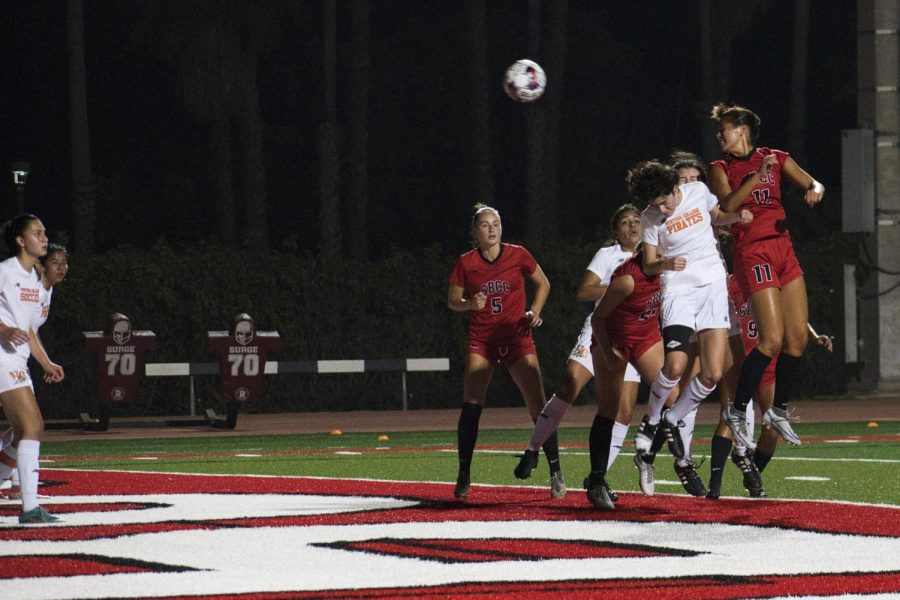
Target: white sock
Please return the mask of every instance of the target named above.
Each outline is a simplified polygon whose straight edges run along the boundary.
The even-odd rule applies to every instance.
[[[691,446],[694,432],[697,413],[696,408],[681,419],[684,424],[684,427],[679,427],[679,431],[682,439],[685,451],[684,459],[690,459],[692,455],[691,452]]]
[[[622,447],[623,443],[626,438],[629,426],[628,424],[623,424],[618,422],[614,422],[612,433],[610,449],[607,467],[607,470],[609,470],[617,457]]]
[[[694,377],[681,393],[677,401],[669,410],[666,415],[666,418],[670,423],[675,424],[689,413],[695,410],[704,399],[711,394],[715,387],[708,388],[701,383],[698,377]]]
[[[648,413],[649,419],[649,423],[652,425],[658,424],[661,411],[671,392],[677,384],[677,380],[670,380],[660,371],[650,390]]]
[[[570,405],[559,398],[554,394],[544,407],[535,424],[532,436],[528,446],[528,450],[538,451],[541,447],[557,428],[570,407]]]
[[[16,472],[17,458],[17,451],[15,447],[6,445],[0,453],[0,481],[3,481],[9,478]]]
[[[26,512],[37,507],[37,491],[39,475],[39,452],[40,444],[39,440],[21,439],[18,445],[18,469],[19,473],[22,499],[22,511]]]

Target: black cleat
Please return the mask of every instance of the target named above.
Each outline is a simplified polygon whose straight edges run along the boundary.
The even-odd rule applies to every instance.
[[[731,456],[731,461],[742,471],[743,477],[743,485],[748,491],[751,497],[761,497],[760,494],[764,495],[761,475],[751,456],[747,455],[741,456],[732,451]]]
[[[607,488],[610,500],[614,503],[618,502],[619,498],[618,494],[607,485]]]
[[[469,495],[470,487],[470,471],[459,471],[454,492],[454,497],[461,499],[465,498]]]
[[[537,451],[526,449],[520,458],[520,460],[514,470],[515,477],[519,479],[528,479],[531,475],[532,471],[537,467],[539,455]]]
[[[682,459],[685,455],[685,450],[679,429],[682,423],[672,424],[666,419],[667,411],[665,411],[661,417],[660,424],[665,434],[669,451],[675,458]]]
[[[675,473],[677,474],[685,490],[691,495],[701,497],[706,496],[707,491],[699,476],[693,463],[689,459],[683,468],[676,462],[674,466]]]
[[[596,508],[602,510],[614,510],[615,506],[610,494],[610,490],[603,475],[599,473],[592,473],[583,482],[584,487],[587,491],[587,497],[590,503]]]

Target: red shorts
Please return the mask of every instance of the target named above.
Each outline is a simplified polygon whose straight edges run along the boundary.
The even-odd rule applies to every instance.
[[[774,287],[780,289],[790,282],[803,276],[803,272],[794,253],[790,238],[786,237],[780,237],[761,240],[743,245],[734,252],[734,274],[747,299],[758,290]]]
[[[469,340],[468,345],[468,352],[472,354],[476,354],[483,357],[493,365],[502,367],[508,369],[524,356],[537,354],[533,338],[529,336],[505,344],[487,343],[474,340]]]
[[[621,352],[625,359],[633,365],[639,360],[639,358],[658,342],[662,341],[662,337],[658,328],[654,328],[643,335],[616,335],[609,331],[610,345]]]

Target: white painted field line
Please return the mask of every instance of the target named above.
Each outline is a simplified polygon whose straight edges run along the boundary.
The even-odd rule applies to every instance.
[[[890,464],[900,464],[900,459],[878,459],[856,458],[821,458],[780,456],[776,455],[771,460],[778,461],[821,462],[846,462],[867,463]],[[474,452],[484,454],[495,454],[514,455],[521,454],[522,450],[477,449]],[[560,455],[581,456],[589,456],[589,452],[585,451],[569,450],[560,449]],[[456,449],[443,448],[436,451],[440,452],[451,453],[457,453]],[[634,452],[620,452],[619,456],[634,456]],[[702,453],[697,453],[695,457],[702,456]]]

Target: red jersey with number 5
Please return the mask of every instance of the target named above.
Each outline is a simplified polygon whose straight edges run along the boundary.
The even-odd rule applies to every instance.
[[[465,297],[471,298],[480,291],[486,295],[486,304],[483,309],[471,312],[468,335],[469,339],[492,344],[510,343],[523,337],[523,331],[519,323],[526,311],[525,279],[537,269],[537,263],[528,250],[521,246],[502,243],[499,256],[493,261],[486,260],[477,248],[460,256],[449,278],[450,284],[464,288]]]
[[[781,173],[784,164],[789,157],[788,152],[767,148],[756,148],[749,157],[741,158],[731,156],[711,162],[711,166],[721,168],[725,173],[732,190],[736,190],[746,176],[756,173],[765,156],[772,154],[776,156],[777,163],[764,178],[759,178],[751,193],[742,202],[737,210],[748,209],[753,215],[753,221],[748,224],[732,224],[733,241],[735,249],[741,244],[768,238],[788,236],[785,213],[781,199]]]
[[[622,300],[614,310],[606,318],[605,322],[611,343],[624,345],[631,341],[659,338],[660,276],[647,276],[641,269],[642,253],[627,260],[614,271],[610,280],[610,284],[618,277],[629,275],[634,279],[634,288],[631,294]]]

